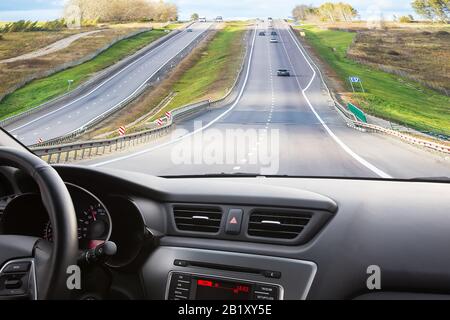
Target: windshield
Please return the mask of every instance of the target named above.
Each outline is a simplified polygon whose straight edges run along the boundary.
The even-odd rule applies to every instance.
[[[232,175],[292,176],[402,179],[450,177],[450,1],[406,0],[392,2],[380,1],[229,1],[225,3],[208,1],[86,0],[49,1],[21,0],[0,2],[0,126],[21,143],[47,162],[129,170],[161,176]]]

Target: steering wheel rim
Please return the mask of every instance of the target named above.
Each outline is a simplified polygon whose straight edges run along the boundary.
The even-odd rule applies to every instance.
[[[42,160],[31,153],[8,147],[0,147],[0,166],[8,166],[20,169],[31,176],[39,187],[42,201],[46,209],[53,227],[53,243],[50,247],[42,238],[34,243],[33,256],[37,265],[37,299],[65,299],[70,297],[70,291],[67,287],[66,283],[68,275],[67,270],[69,266],[76,265],[77,261],[78,251],[77,220],[71,197],[63,181],[54,168]],[[43,251],[49,254],[48,259],[40,259],[37,255],[42,255]],[[0,261],[0,268],[3,264],[8,261]],[[8,246],[4,242],[1,247]]]

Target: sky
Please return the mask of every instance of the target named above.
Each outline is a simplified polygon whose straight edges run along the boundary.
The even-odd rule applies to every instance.
[[[318,5],[331,0],[227,0],[223,1],[211,0],[165,0],[174,3],[178,6],[180,14],[180,19],[184,20],[189,18],[191,14],[195,12],[203,16],[214,18],[220,15],[227,19],[242,18],[266,17],[283,18],[290,16],[292,8],[298,4],[307,4]],[[50,20],[58,18],[61,16],[65,0],[0,0],[0,21],[13,21],[22,19],[27,20]],[[410,6],[411,0],[346,0],[342,2],[350,3],[357,9],[360,14],[362,19],[372,19],[381,13],[385,19],[390,19],[395,15],[399,16],[413,13]]]

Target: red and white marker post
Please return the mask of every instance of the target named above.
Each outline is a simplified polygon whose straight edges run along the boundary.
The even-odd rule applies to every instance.
[[[126,132],[126,128],[124,126],[120,126],[122,127],[119,127],[118,132],[120,136],[124,136]]]

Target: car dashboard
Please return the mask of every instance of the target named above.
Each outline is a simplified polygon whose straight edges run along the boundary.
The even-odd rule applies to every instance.
[[[104,263],[85,268],[82,290],[76,296],[80,299],[263,300],[419,298],[450,298],[450,257],[447,252],[450,241],[450,185],[445,183],[346,179],[237,177],[229,178],[161,178],[130,172],[74,166],[55,166],[69,190],[76,210],[80,253],[108,240],[117,244],[117,253]],[[16,169],[2,168],[0,172],[1,193],[0,204],[0,234],[30,235],[52,241],[52,228],[37,188],[30,179]],[[370,286],[374,270],[378,270],[378,285]]]

